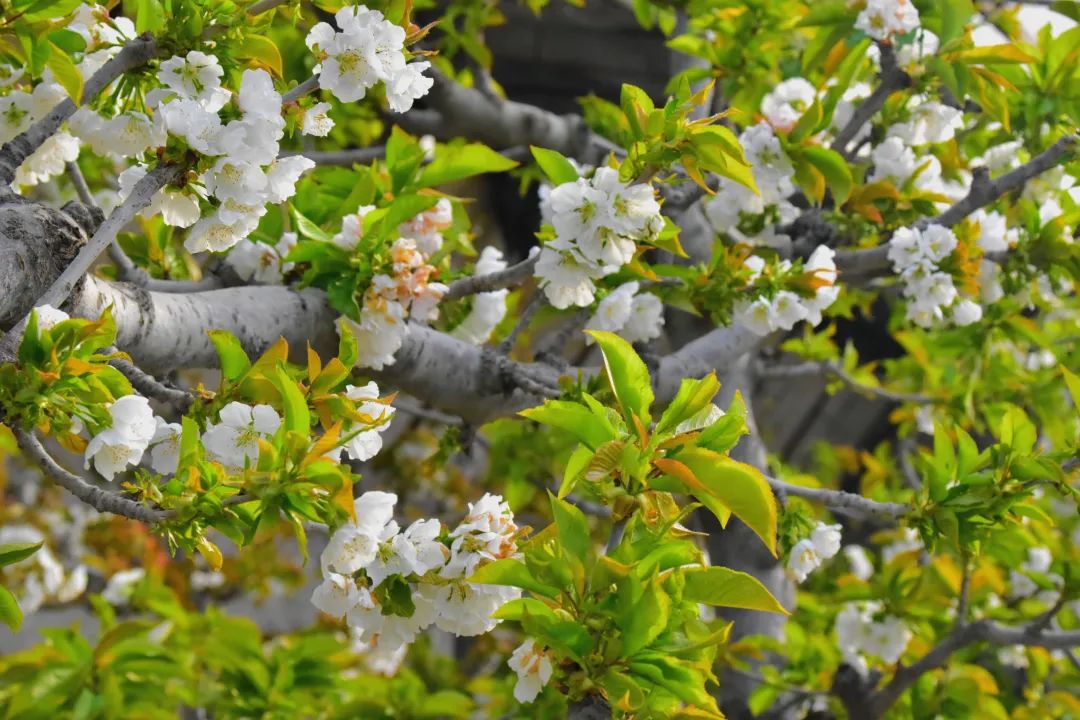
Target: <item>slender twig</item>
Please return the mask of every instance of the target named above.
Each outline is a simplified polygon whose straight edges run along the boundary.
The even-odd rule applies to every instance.
[[[972,562],[970,558],[964,556],[963,561],[961,582],[958,597],[956,612],[956,627],[961,627],[967,623],[970,590],[972,570]]]
[[[284,103],[293,102],[319,88],[319,83],[318,76],[312,76],[289,91],[284,95],[282,99]]]
[[[282,152],[281,157],[300,155],[305,157],[319,165],[328,166],[339,166],[350,167],[356,164],[363,164],[385,157],[385,146],[379,145],[365,148],[356,148],[333,151],[324,151],[306,150]]]
[[[55,134],[60,127],[76,110],[76,103],[70,98],[66,98],[22,133],[5,144],[0,149],[0,185],[6,186],[14,180],[17,168],[49,138]],[[118,54],[107,62],[84,83],[81,101],[84,105],[96,98],[108,85],[127,72],[143,65],[156,55],[159,48],[156,40],[151,34],[144,34],[126,43]]]
[[[174,515],[173,511],[154,509],[136,501],[91,485],[84,479],[67,471],[56,462],[32,433],[21,429],[15,429],[15,436],[21,448],[46,471],[54,481],[81,501],[101,512],[106,512],[153,524],[166,520]]]
[[[498,346],[498,351],[503,354],[509,354],[513,348],[519,336],[530,323],[537,311],[543,307],[546,303],[546,296],[541,292],[537,292],[531,299],[525,307],[516,323],[509,334]]]
[[[874,516],[892,519],[900,518],[911,511],[911,507],[905,504],[875,501],[854,493],[795,485],[772,477],[766,477],[769,484],[775,492],[797,497],[824,505],[830,509],[850,512],[865,516]]]
[[[188,391],[168,385],[142,370],[132,363],[122,359],[113,359],[108,362],[128,379],[134,389],[140,394],[171,405],[181,412],[185,412],[195,401],[195,395]],[[116,348],[108,348],[106,352],[116,352]]]
[[[847,151],[848,144],[856,137],[860,130],[884,105],[890,95],[910,85],[911,79],[897,64],[895,52],[891,44],[879,43],[881,70],[879,77],[879,83],[870,96],[856,107],[850,120],[837,134],[832,144],[832,148],[849,160],[851,156]]]
[[[95,207],[97,206],[77,162],[69,162],[65,164],[66,171],[80,201],[88,207]]]
[[[538,259],[538,253],[522,261],[503,270],[482,275],[463,278],[452,282],[443,297],[444,302],[483,292],[487,292],[510,287],[519,284],[532,275],[533,269]]]

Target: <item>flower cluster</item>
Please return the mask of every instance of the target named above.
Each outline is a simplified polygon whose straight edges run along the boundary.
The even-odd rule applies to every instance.
[[[532,638],[528,638],[517,648],[513,652],[508,662],[509,666],[518,676],[513,693],[516,700],[523,703],[533,702],[550,679],[553,669],[551,658],[544,648],[537,645]]]
[[[627,184],[619,181],[617,170],[601,166],[590,179],[581,178],[555,187],[550,193],[551,223],[557,236],[541,249],[535,272],[546,295],[555,308],[564,309],[572,305],[584,307],[593,303],[596,288],[593,281],[613,273],[632,259],[639,243],[655,238],[663,227],[663,220],[651,184]]]
[[[841,532],[839,524],[829,525],[819,523],[811,533],[810,537],[802,539],[792,548],[787,565],[789,571],[794,575],[797,582],[802,583],[809,574],[822,565],[824,561],[832,558],[839,552],[841,545]]]
[[[146,398],[136,395],[128,395],[118,399],[107,408],[111,418],[111,425],[91,438],[85,450],[85,466],[88,470],[91,465],[107,480],[112,480],[116,473],[123,471],[127,465],[137,465],[154,438],[157,428],[154,414]]]
[[[794,167],[782,148],[770,123],[761,122],[744,130],[739,137],[747,162],[751,165],[755,183],[760,191],[756,194],[743,185],[722,177],[714,196],[702,204],[706,217],[716,232],[728,234],[735,241],[758,245],[776,245],[789,242],[789,237],[776,233],[775,226],[790,223],[798,216],[799,210],[786,199],[794,193]]]
[[[0,98],[0,144],[6,143],[29,128],[33,122],[43,117],[52,110],[54,106],[65,98],[66,94],[62,87],[54,81],[51,71],[46,68],[42,80],[32,91],[14,90]],[[12,187],[32,186],[45,182],[50,178],[63,172],[65,163],[75,161],[79,156],[79,141],[66,131],[58,131],[48,138],[17,170]]]
[[[404,649],[424,629],[433,624],[443,630],[464,637],[488,632],[499,622],[490,617],[500,606],[520,596],[520,590],[506,587],[473,585],[465,579],[486,562],[516,556],[519,530],[506,503],[499,496],[485,495],[478,503],[470,504],[467,516],[453,531],[446,535],[437,519],[418,520],[402,531],[392,517],[397,495],[371,490],[355,500],[355,521],[336,530],[320,559],[324,580],[312,595],[312,603],[325,614],[344,619],[368,651],[393,667],[404,656]]]
[[[882,605],[875,601],[846,603],[837,616],[835,626],[838,644],[846,662],[864,676],[868,671],[867,657],[876,657],[888,664],[895,664],[900,658],[912,637],[911,631],[900,619],[883,613]]]
[[[764,97],[761,104],[761,111],[772,127],[781,131],[788,131],[792,129],[802,115],[813,103],[816,98],[816,89],[812,84],[802,77],[794,77],[783,81]]]
[[[816,248],[803,266],[804,274],[812,278],[807,284],[814,289],[811,297],[804,297],[790,290],[780,290],[771,298],[763,295],[751,301],[743,301],[737,304],[734,311],[734,320],[762,337],[776,330],[790,331],[796,323],[804,320],[814,326],[822,321],[821,313],[835,301],[839,294],[839,288],[835,283],[837,274],[833,250],[824,245]],[[765,267],[765,261],[759,256],[752,255],[746,259],[745,264],[752,271],[749,280],[751,284],[760,277]],[[781,276],[787,274],[791,267],[790,261],[784,260],[777,265],[776,273]]]
[[[910,0],[867,0],[866,6],[860,11],[856,21],[855,27],[864,32],[873,39],[884,42],[890,41],[894,36],[903,35],[919,27],[919,14],[917,9]]]
[[[982,318],[982,308],[978,303],[966,298],[961,299],[950,274],[940,270],[939,264],[951,256],[958,244],[955,234],[949,229],[940,225],[932,224],[924,229],[912,228],[901,228],[895,232],[889,243],[888,257],[903,283],[903,292],[909,301],[907,312],[908,319],[923,327],[930,327],[944,319],[944,310],[952,307],[952,320],[958,325],[968,325]]]
[[[472,306],[469,313],[450,333],[453,337],[475,345],[483,344],[506,315],[506,298],[509,292],[507,288],[475,294],[472,299]],[[491,246],[483,249],[474,269],[474,275],[481,276],[506,269],[507,264],[503,259],[502,252]]]
[[[448,288],[445,284],[430,281],[438,270],[428,262],[429,254],[437,251],[442,245],[441,231],[450,225],[452,212],[448,201],[440,200],[439,204],[401,225],[398,230],[401,235],[390,248],[390,265],[372,278],[371,284],[364,293],[359,322],[343,317],[340,321],[355,335],[359,345],[358,366],[379,369],[394,363],[394,356],[408,334],[408,318],[426,322],[437,318],[438,304]],[[374,208],[364,205],[357,213],[346,216],[343,220],[341,232],[333,237],[333,243],[350,250],[355,248],[363,234],[363,217]]]
[[[622,284],[607,295],[598,305],[596,312],[586,325],[586,329],[616,332],[630,343],[643,342],[659,337],[664,325],[663,306],[659,298],[649,293],[638,293],[639,282],[633,281]]]
[[[403,113],[409,110],[415,100],[424,96],[433,85],[433,80],[422,73],[430,67],[429,61],[407,63],[404,53],[405,30],[385,19],[381,12],[361,6],[343,8],[336,13],[335,18],[339,32],[325,22],[315,25],[307,36],[306,45],[320,56],[320,64],[316,67],[321,87],[329,91],[340,101],[350,103],[364,98],[368,90],[380,82],[384,84],[388,103],[395,112]]]

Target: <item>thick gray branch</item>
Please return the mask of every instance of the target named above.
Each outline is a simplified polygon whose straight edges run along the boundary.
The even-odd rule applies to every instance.
[[[76,104],[70,98],[66,98],[24,132],[0,148],[0,185],[6,186],[14,180],[17,168],[50,137],[55,134],[60,127],[76,110]],[[158,48],[157,40],[147,33],[128,42],[117,55],[102,66],[84,85],[81,103],[85,104],[97,97],[108,85],[127,72],[143,65],[156,55]]]
[[[905,393],[864,384],[845,370],[840,364],[834,361],[821,362],[810,361],[801,363],[788,365],[776,365],[759,368],[758,377],[773,379],[786,379],[816,375],[834,376],[856,392],[891,402],[926,404],[937,402],[933,397],[918,393]]]
[[[742,326],[734,325],[727,327],[715,329],[688,343],[677,351],[662,358],[660,362],[655,383],[655,390],[658,402],[664,404],[674,397],[683,378],[701,378],[713,370],[723,371],[744,355],[756,349],[762,338]]]

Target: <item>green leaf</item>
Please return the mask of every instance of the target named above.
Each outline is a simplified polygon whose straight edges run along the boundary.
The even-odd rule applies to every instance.
[[[559,489],[558,498],[565,498],[573,489],[578,479],[588,466],[593,456],[593,451],[584,445],[579,445],[571,455],[567,462]]]
[[[165,13],[160,0],[136,0],[137,7],[136,24],[136,31],[141,34],[145,32],[158,33],[162,31],[165,27],[166,20]]]
[[[82,4],[82,0],[35,0],[28,3],[22,2],[14,4],[15,9],[20,12],[20,19],[28,23],[35,23],[41,21],[64,17],[72,12]]]
[[[373,593],[381,608],[381,614],[385,616],[412,617],[416,609],[412,597],[412,591],[410,583],[400,575],[395,574],[385,578],[375,589]]]
[[[281,53],[274,41],[264,35],[256,34],[250,34],[245,36],[235,51],[237,58],[254,60],[271,71],[279,78],[283,77],[283,66]]]
[[[788,136],[790,141],[796,143],[801,142],[812,134],[822,123],[824,119],[824,108],[818,99],[815,99],[809,108],[804,112],[790,132]]]
[[[708,405],[719,390],[720,384],[714,371],[705,377],[700,379],[686,378],[681,381],[679,389],[675,397],[664,411],[656,426],[655,433],[660,434],[673,429],[684,421],[692,417]]]
[[[755,532],[774,556],[776,555],[777,509],[776,500],[768,483],[760,471],[749,465],[734,460],[729,457],[701,448],[689,448],[679,453],[678,460],[687,466],[711,495],[717,499]]]
[[[736,391],[735,395],[724,416],[708,427],[703,430],[696,440],[695,445],[720,453],[725,453],[735,446],[740,438],[749,432],[746,425],[746,408],[740,392]]]
[[[4,587],[0,586],[0,621],[7,625],[13,632],[17,632],[21,626],[23,618],[22,612],[14,595]]]
[[[518,166],[518,163],[480,143],[472,143],[464,145],[450,145],[440,149],[434,161],[424,168],[417,182],[419,187],[432,187],[486,173],[504,172]]]
[[[396,195],[413,182],[417,169],[424,163],[425,155],[416,138],[395,125],[391,130],[391,135],[386,144],[385,162],[391,176],[391,190]]]
[[[69,54],[50,41],[49,46],[50,50],[46,65],[51,69],[56,80],[65,90],[76,105],[81,104],[84,81],[82,75]]]
[[[219,356],[220,364],[223,377],[230,382],[234,382],[245,374],[251,366],[250,360],[239,341],[233,334],[224,330],[209,330],[208,334]]]
[[[541,596],[552,598],[559,597],[560,589],[541,582],[533,577],[525,563],[512,558],[504,558],[486,564],[478,568],[467,580],[471,583],[517,587]]]
[[[1062,365],[1061,370],[1075,409],[1080,413],[1080,377],[1070,371]]]
[[[290,205],[290,213],[295,227],[300,236],[314,240],[323,242],[332,243],[332,236],[324,231],[316,224],[299,211],[294,205]]]
[[[521,416],[540,423],[565,430],[574,435],[578,440],[594,450],[616,436],[615,431],[607,419],[594,413],[583,405],[571,401],[549,400],[542,405],[518,412]]]
[[[787,615],[789,613],[761,582],[751,575],[723,567],[704,567],[685,569],[683,575],[685,582],[683,593],[683,600],[720,607],[726,607],[777,613]]]
[[[611,332],[594,330],[587,333],[596,340],[602,352],[609,382],[626,418],[629,427],[635,427],[632,417],[636,416],[643,424],[648,425],[651,420],[650,410],[654,397],[647,368],[641,359],[626,340]]]
[[[631,657],[641,650],[649,646],[667,627],[670,617],[672,605],[671,599],[655,577],[644,589],[641,600],[626,612],[619,615],[616,621],[622,631],[623,646],[621,653],[622,657]]]
[[[43,542],[37,543],[22,543],[4,544],[0,545],[0,567],[11,565],[21,561],[33,555],[36,551],[42,547]]]
[[[946,62],[968,64],[1025,64],[1035,62],[1035,58],[1014,45],[1010,44],[999,44],[1001,45],[982,46],[941,54],[941,59]]]
[[[580,561],[584,564],[587,560],[590,547],[590,538],[589,527],[587,519],[580,509],[567,501],[558,498],[549,492],[549,498],[558,534],[560,544],[566,552]]]
[[[850,195],[853,184],[851,171],[847,163],[840,154],[830,149],[822,147],[807,147],[802,150],[803,157],[810,163],[823,175],[831,190],[837,205],[843,204]]]
[[[574,181],[579,178],[578,172],[572,163],[560,153],[554,150],[534,146],[530,146],[531,153],[539,166],[551,183],[555,186]]]
[[[279,365],[276,369],[274,383],[280,392],[284,410],[284,426],[287,431],[297,432],[307,436],[310,430],[310,412],[307,402],[296,381],[289,377],[283,366]]]

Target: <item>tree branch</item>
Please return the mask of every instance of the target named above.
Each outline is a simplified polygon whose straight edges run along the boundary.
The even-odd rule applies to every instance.
[[[154,509],[134,500],[101,489],[92,485],[82,478],[69,472],[60,466],[48,453],[37,438],[31,433],[15,427],[14,433],[20,446],[27,455],[39,464],[54,481],[81,501],[101,512],[106,512],[134,519],[149,524],[159,523],[173,516],[171,511]]]
[[[536,253],[526,259],[502,270],[482,275],[462,278],[451,283],[448,290],[443,296],[442,301],[456,300],[471,295],[512,287],[519,284],[531,276],[540,254]]]
[[[826,506],[832,510],[838,510],[863,516],[880,517],[894,520],[907,514],[911,509],[907,504],[878,502],[854,493],[794,485],[772,477],[765,477],[775,493],[798,497]]]
[[[835,377],[856,392],[891,402],[902,403],[931,404],[940,401],[928,395],[917,393],[905,393],[890,390],[886,388],[866,385],[847,372],[840,364],[833,361],[816,362],[809,361],[803,363],[784,365],[761,366],[758,371],[759,377],[768,379],[801,377],[811,375],[823,375]]]
[[[17,168],[50,137],[55,134],[60,127],[76,110],[76,105],[71,98],[66,98],[55,106],[49,113],[37,121],[32,126],[0,148],[0,185],[6,186],[14,180]],[[85,104],[93,100],[112,82],[127,72],[143,65],[156,55],[158,48],[157,40],[151,34],[144,34],[125,44],[118,54],[103,65],[84,85],[81,104]]]
[[[185,412],[195,400],[195,395],[185,390],[171,386],[157,379],[126,360],[120,359],[115,359],[108,362],[128,379],[134,389],[140,394],[146,397],[155,399],[173,406],[180,412]],[[110,348],[109,352],[116,352],[116,348]]]
[[[879,83],[870,96],[856,107],[850,120],[837,134],[832,144],[831,148],[848,159],[852,156],[847,150],[849,144],[855,138],[862,127],[883,107],[889,96],[911,84],[911,77],[898,67],[894,49],[891,44],[878,43],[880,54],[881,71],[879,75]]]

